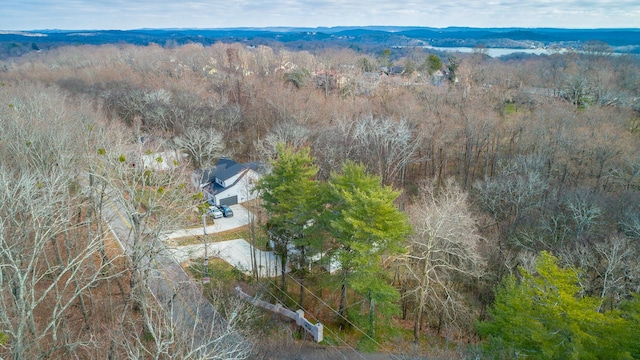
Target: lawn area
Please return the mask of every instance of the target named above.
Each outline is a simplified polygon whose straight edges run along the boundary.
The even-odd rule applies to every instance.
[[[229,230],[216,233],[207,234],[207,242],[216,242],[239,239],[241,238],[250,241],[251,237],[251,232],[250,225],[247,225]],[[171,239],[172,244],[175,246],[181,246],[199,244],[203,244],[202,235],[197,236],[190,236]],[[256,228],[257,236],[259,237],[263,235],[263,230],[260,228]]]

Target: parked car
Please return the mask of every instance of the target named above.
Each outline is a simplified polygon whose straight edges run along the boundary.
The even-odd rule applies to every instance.
[[[210,206],[207,212],[207,214],[215,219],[222,218],[223,216],[227,216],[221,211],[221,209],[214,205],[213,205],[211,206]]]
[[[220,205],[219,207],[222,212],[224,217],[231,217],[233,216],[233,212],[231,208],[229,206],[225,205]]]

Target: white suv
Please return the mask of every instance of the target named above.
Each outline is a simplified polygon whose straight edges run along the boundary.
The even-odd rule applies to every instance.
[[[223,212],[216,206],[210,206],[207,212],[207,215],[211,216],[215,219],[222,218],[223,216]]]

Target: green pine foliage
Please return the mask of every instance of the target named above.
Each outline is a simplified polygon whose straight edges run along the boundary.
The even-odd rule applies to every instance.
[[[382,266],[385,257],[401,254],[404,250],[403,242],[410,229],[407,217],[395,206],[394,201],[400,193],[382,184],[379,177],[367,173],[364,165],[346,161],[340,174],[332,174],[330,181],[332,204],[329,209],[334,215],[330,225],[336,244],[335,253],[342,266],[341,282],[343,289],[340,310],[346,317],[347,298],[345,289],[349,287],[369,303],[369,316],[365,322],[371,336],[374,332],[376,321],[386,321],[390,316],[398,311],[397,304],[399,293],[390,283]]]
[[[625,321],[623,330],[621,331],[623,339],[633,359],[640,359],[640,294],[635,294],[630,300],[623,303],[620,308],[621,312],[621,315]]]
[[[489,313],[492,320],[480,322],[478,326],[479,332],[486,337],[484,348],[488,355],[495,358],[512,359],[526,358],[535,359],[631,359],[633,351],[637,351],[637,345],[633,345],[637,340],[628,335],[627,330],[634,325],[632,319],[623,317],[621,311],[616,310],[604,313],[598,312],[599,299],[582,295],[582,290],[579,284],[579,274],[574,268],[560,268],[557,259],[549,253],[542,251],[536,263],[536,273],[530,273],[520,268],[520,276],[508,276],[496,293],[495,304]],[[629,307],[635,307],[637,314],[638,300]],[[637,315],[635,320],[636,335],[638,321]]]
[[[313,222],[319,215],[323,205],[322,193],[319,189],[319,184],[315,178],[318,168],[313,163],[309,148],[295,149],[282,144],[277,144],[277,159],[272,162],[272,172],[262,177],[255,188],[261,193],[262,205],[267,211],[269,218],[267,226],[271,237],[275,244],[275,252],[281,257],[283,268],[289,259],[289,245],[294,245],[298,251],[297,263],[299,269],[304,269],[307,257],[317,252],[320,246],[321,239],[313,228]],[[281,284],[284,288],[284,273]]]
[[[313,205],[318,202],[312,200],[318,195],[317,182],[315,178],[318,168],[314,166],[309,147],[297,150],[280,143],[277,147],[277,159],[272,162],[272,172],[262,177],[256,189],[261,192],[261,197],[263,201],[263,207],[267,210],[271,224],[284,232],[293,233],[302,233],[302,228],[313,215]]]
[[[364,165],[348,162],[344,164],[340,173],[334,173],[326,184],[316,180],[317,168],[308,148],[294,149],[279,143],[277,147],[277,159],[273,161],[271,173],[262,177],[256,188],[261,194],[262,204],[269,216],[267,226],[277,254],[281,257],[283,267],[288,263],[297,265],[295,273],[300,283],[304,281],[310,257],[322,249],[340,263],[341,268],[336,276],[340,287],[339,321],[354,324],[367,332],[366,340],[375,342],[376,333],[388,328],[391,316],[399,313],[398,302],[400,297],[384,266],[384,261],[405,251],[404,241],[410,230],[407,216],[393,204],[400,192],[382,184],[380,177],[368,174]],[[300,303],[304,302],[304,293],[301,288]],[[292,244],[297,251],[290,251]]]

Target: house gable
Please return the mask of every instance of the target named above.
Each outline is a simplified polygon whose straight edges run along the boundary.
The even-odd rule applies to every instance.
[[[202,189],[208,194],[208,198],[214,200],[215,204],[219,204],[220,200],[229,197],[237,197],[238,202],[246,201],[255,198],[252,190],[253,184],[260,175],[254,169],[255,163],[245,164],[241,164],[229,159],[220,159],[216,165],[212,169],[208,171],[204,177],[207,181],[206,186]]]
[[[243,172],[247,170],[247,167],[232,160],[228,159],[220,159],[216,165],[209,171],[208,176],[208,181],[213,184],[216,184],[224,188],[231,186],[240,176]]]

